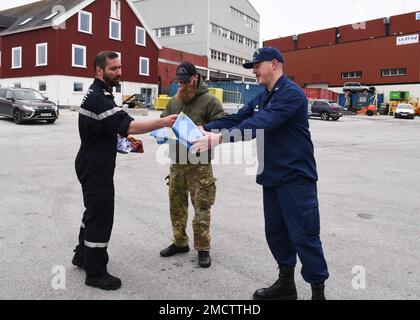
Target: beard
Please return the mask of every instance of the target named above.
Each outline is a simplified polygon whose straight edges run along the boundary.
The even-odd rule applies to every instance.
[[[195,98],[197,90],[198,90],[197,85],[197,81],[192,81],[192,83],[183,86],[179,88],[176,96],[178,100],[182,101],[184,103],[188,103],[192,101]]]
[[[114,78],[109,77],[107,74],[104,74],[103,79],[106,84],[110,87],[116,87],[120,85],[120,78],[119,76]]]

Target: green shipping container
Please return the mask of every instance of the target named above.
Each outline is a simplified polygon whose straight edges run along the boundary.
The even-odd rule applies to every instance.
[[[409,99],[409,95],[410,95],[409,91],[391,91],[390,94],[390,100],[402,100]]]

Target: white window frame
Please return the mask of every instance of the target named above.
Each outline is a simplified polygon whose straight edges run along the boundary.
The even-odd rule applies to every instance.
[[[194,34],[194,24],[190,24],[186,25],[186,33],[187,35]],[[191,26],[191,31],[189,34],[188,31],[188,26]]]
[[[393,77],[406,76],[407,74],[407,68],[393,68],[391,69],[383,69],[381,72],[381,76],[384,77]],[[400,73],[400,70],[404,70],[404,73]],[[394,72],[395,71],[397,72]]]
[[[86,46],[79,45],[73,44],[72,45],[72,67],[81,68],[87,68],[86,63],[86,56],[87,50]],[[75,49],[83,49],[84,51],[84,58],[83,56],[84,61],[84,65],[76,65],[75,62]]]
[[[109,22],[109,38],[113,40],[120,41],[121,41],[121,21],[111,18]],[[112,37],[112,24],[113,22],[117,23],[119,27],[119,38],[116,38]]]
[[[92,34],[92,13],[90,12],[80,10],[78,14],[78,31],[82,33],[91,34]],[[81,15],[85,15],[89,16],[89,31],[83,30],[81,28]]]
[[[111,12],[110,13],[110,17],[115,19],[120,20],[121,18],[121,1],[119,0],[111,0],[111,4],[110,8]],[[118,3],[118,11],[117,11],[115,16],[113,13],[113,3]]]
[[[150,59],[146,57],[140,57],[139,60],[139,74],[142,76],[150,76]],[[142,73],[142,61],[147,61],[147,73]]]
[[[48,43],[39,43],[37,44],[36,45],[36,67],[43,66],[47,66],[48,64]],[[39,63],[39,48],[41,47],[45,47],[45,63]]]
[[[137,26],[136,27],[136,37],[135,42],[136,40],[136,45],[142,46],[146,47],[146,34],[147,36],[146,32],[145,28],[144,28]],[[142,31],[144,34],[144,43],[139,43],[138,40],[139,31]]]
[[[22,68],[22,47],[13,47],[12,50],[12,64],[11,69],[18,69]],[[15,62],[16,62],[14,58],[15,56],[15,51],[16,51],[19,50],[20,56],[20,64],[17,66],[15,66]]]

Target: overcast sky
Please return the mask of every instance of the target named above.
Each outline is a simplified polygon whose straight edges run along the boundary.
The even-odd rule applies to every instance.
[[[261,40],[265,40],[297,34],[312,31],[375,19],[415,11],[420,11],[420,0],[315,0],[294,0],[290,1],[282,0],[250,0],[259,13],[261,21]],[[34,0],[0,0],[0,10],[32,2]]]

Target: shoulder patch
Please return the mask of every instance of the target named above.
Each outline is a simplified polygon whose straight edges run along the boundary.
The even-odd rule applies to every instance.
[[[106,96],[112,96],[112,94],[106,90],[104,89],[102,89],[103,94]]]

